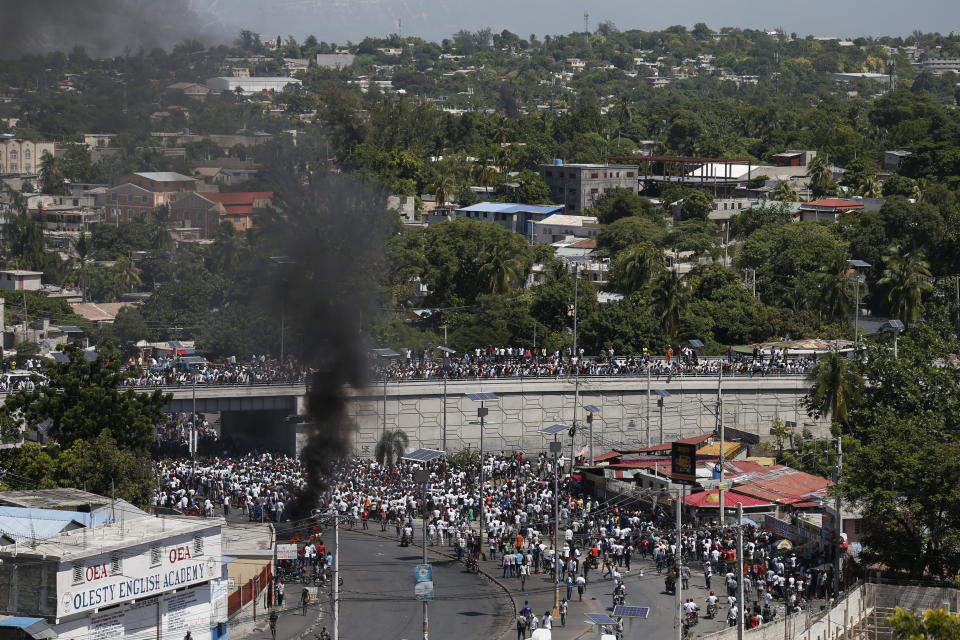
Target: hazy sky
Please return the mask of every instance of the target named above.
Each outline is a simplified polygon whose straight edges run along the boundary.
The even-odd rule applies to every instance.
[[[462,28],[474,30],[488,26],[498,31],[506,28],[522,36],[569,33],[583,30],[583,13],[589,11],[591,30],[603,20],[611,20],[621,29],[656,29],[675,24],[691,25],[701,21],[716,29],[725,26],[760,28],[782,27],[788,33],[834,36],[885,35],[907,35],[914,30],[948,32],[960,28],[960,14],[956,0],[815,0],[783,2],[752,0],[683,0],[670,2],[645,0],[602,0],[598,2],[561,0],[193,0],[196,5],[208,5],[233,23],[243,23],[268,37],[292,35],[300,39],[313,32],[320,40],[344,42],[348,39],[356,42],[366,35],[385,35],[397,31],[397,20],[402,20],[404,34],[439,40]]]

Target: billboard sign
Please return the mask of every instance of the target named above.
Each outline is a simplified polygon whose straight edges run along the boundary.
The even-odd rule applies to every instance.
[[[673,483],[687,485],[692,485],[696,483],[696,445],[687,443],[673,442],[671,454],[671,478]]]
[[[431,600],[433,597],[433,589],[432,566],[429,564],[417,564],[414,569],[414,582],[415,598],[418,600]]]

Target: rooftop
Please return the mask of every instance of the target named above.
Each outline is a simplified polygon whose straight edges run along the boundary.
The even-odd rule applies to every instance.
[[[540,221],[539,224],[543,224],[564,225],[581,227],[587,225],[593,225],[598,224],[598,218],[593,216],[585,216],[561,214],[552,214]]]
[[[530,213],[547,215],[564,209],[564,205],[538,205],[511,203],[489,202],[480,202],[469,206],[458,209],[456,211],[475,211],[493,213]]]
[[[203,531],[221,527],[225,522],[219,518],[199,519],[166,517],[156,519],[155,526],[123,526],[115,524],[87,529],[83,528],[63,532],[37,541],[25,549],[23,544],[0,546],[0,556],[12,557],[37,556],[47,559],[54,559],[65,562],[102,554],[136,545],[163,540],[173,536]]]
[[[157,182],[167,182],[194,181],[194,178],[175,172],[139,172],[132,174],[134,175],[149,180]]]
[[[6,491],[0,492],[0,505],[74,511],[89,511],[93,509],[110,503],[110,499],[100,495],[73,488],[57,488],[55,489],[42,489],[18,491]]]
[[[0,270],[0,273],[5,274],[24,277],[33,276],[42,276],[43,272],[32,271],[24,270],[15,270]]]
[[[863,209],[865,205],[861,202],[836,198],[825,198],[817,200],[801,203],[801,207],[833,208],[834,209]]]

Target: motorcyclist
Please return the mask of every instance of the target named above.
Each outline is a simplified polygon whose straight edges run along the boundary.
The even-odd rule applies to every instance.
[[[715,617],[718,609],[719,599],[712,590],[706,599],[707,607],[707,613],[711,618]]]
[[[692,624],[696,624],[698,620],[698,607],[691,597],[683,604],[684,613],[686,618],[690,620]]]

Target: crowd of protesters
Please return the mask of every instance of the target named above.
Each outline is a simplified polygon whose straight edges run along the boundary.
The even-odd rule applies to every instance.
[[[528,348],[478,348],[459,357],[439,359],[426,352],[415,354],[406,349],[401,358],[372,360],[370,365],[375,379],[397,381],[433,379],[510,378],[550,378],[575,376],[648,376],[659,378],[678,376],[717,376],[723,367],[723,376],[805,375],[815,362],[814,356],[794,356],[787,350],[770,349],[770,353],[745,354],[729,349],[726,357],[708,359],[700,357],[692,347],[669,348],[661,355],[653,355],[646,349],[636,356],[618,356],[611,350],[600,355],[588,356],[581,348],[575,355],[570,348],[563,355],[559,350],[549,354],[544,349],[538,353]]]
[[[626,577],[646,569],[663,577],[667,593],[681,584],[685,600],[684,609],[692,616],[702,609],[735,625],[740,607],[744,605],[746,625],[755,626],[803,609],[812,599],[834,597],[832,571],[819,555],[801,557],[767,530],[743,524],[743,603],[739,602],[736,550],[736,527],[694,518],[678,536],[669,509],[636,499],[601,501],[582,491],[576,477],[563,472],[564,459],[559,458],[558,501],[554,506],[554,461],[549,455],[500,452],[475,458],[464,466],[453,465],[443,458],[425,464],[402,460],[390,465],[354,458],[340,464],[323,501],[316,506],[319,512],[335,511],[358,526],[394,536],[400,544],[419,544],[424,530],[427,544],[444,546],[469,565],[484,556],[497,563],[498,576],[522,593],[535,574],[559,581],[563,598],[559,619],[545,619],[523,610],[517,624],[527,631],[546,625],[565,625],[567,604],[603,583],[603,590],[626,597]],[[208,517],[241,510],[249,520],[283,521],[287,506],[306,483],[300,461],[286,456],[253,454],[242,457],[163,461],[157,464],[158,485],[154,505]],[[301,543],[298,559],[284,568],[292,578],[323,584],[329,576],[329,551],[318,536]],[[415,480],[415,471],[424,468],[431,474],[426,488]],[[682,570],[676,561],[682,553]],[[481,508],[484,529],[481,537]]]
[[[263,356],[254,356],[249,362],[241,363],[232,362],[219,364],[203,361],[184,360],[176,357],[154,358],[132,358],[125,364],[128,375],[124,382],[125,386],[141,387],[162,386],[219,385],[244,385],[286,383],[303,383],[307,378],[307,370],[292,363],[280,363]]]
[[[162,460],[156,463],[157,486],[153,499],[153,506],[157,508],[174,509],[183,513],[206,516],[222,515],[227,516],[236,511],[243,513],[249,521],[282,521],[288,506],[306,484],[300,459],[284,455],[263,453],[234,457],[219,457],[191,459]]]

